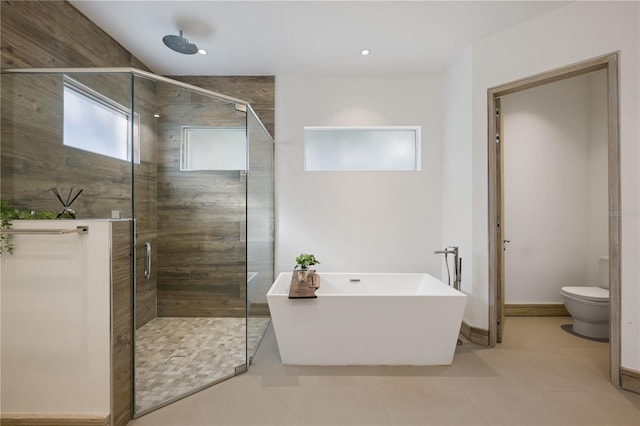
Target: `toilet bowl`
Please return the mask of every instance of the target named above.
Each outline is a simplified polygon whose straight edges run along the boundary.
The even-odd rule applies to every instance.
[[[578,334],[586,337],[595,338],[609,338],[609,320],[610,304],[609,300],[608,257],[599,257],[599,287],[594,286],[590,287],[585,286],[579,287],[573,286],[562,287],[560,292],[563,298],[565,307],[573,318],[573,331]]]

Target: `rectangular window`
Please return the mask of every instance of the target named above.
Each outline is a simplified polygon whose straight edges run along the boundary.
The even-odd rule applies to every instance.
[[[305,127],[304,154],[304,171],[420,171],[420,126],[388,126],[384,127]]]
[[[128,109],[105,96],[68,77],[64,81],[64,122],[63,141],[64,145],[91,152],[123,160],[130,161],[133,156],[136,163],[140,163],[139,154],[139,126],[140,118],[139,114],[132,114]],[[133,127],[133,140],[130,132],[130,123]]]
[[[247,170],[247,141],[245,128],[187,127],[183,127],[181,145],[181,170],[217,170],[222,171]]]

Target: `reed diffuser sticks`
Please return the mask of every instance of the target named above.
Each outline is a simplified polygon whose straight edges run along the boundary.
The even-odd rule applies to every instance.
[[[70,206],[78,197],[83,191],[83,189],[81,189],[73,196],[74,187],[71,188],[65,202],[60,194],[60,193],[56,187],[53,187],[49,189],[58,199],[63,206],[63,210],[57,214],[56,218],[67,218],[76,219],[76,213]]]

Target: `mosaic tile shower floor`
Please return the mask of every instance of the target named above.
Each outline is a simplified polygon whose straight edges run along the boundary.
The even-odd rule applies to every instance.
[[[165,402],[170,401],[234,374],[235,368],[246,363],[246,342],[251,353],[255,351],[269,323],[269,318],[249,318],[248,341],[247,343],[245,318],[156,318],[136,331],[136,358],[135,362],[136,380],[136,412],[143,412]]]

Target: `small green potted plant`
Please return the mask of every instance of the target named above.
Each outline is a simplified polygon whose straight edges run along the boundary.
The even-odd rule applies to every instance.
[[[308,276],[309,267],[316,264],[320,263],[313,254],[308,254],[302,253],[296,257],[296,266],[294,269],[297,274],[297,278],[298,282],[303,282],[307,280]]]

